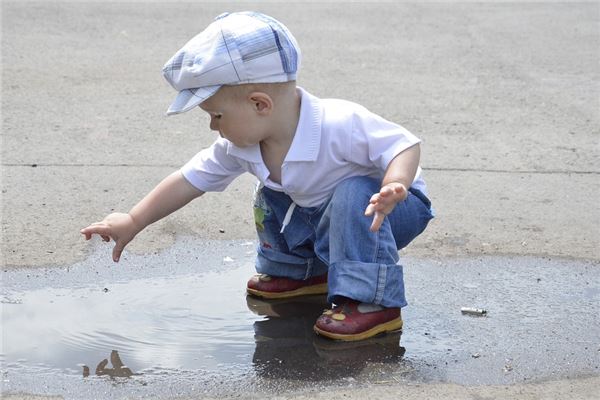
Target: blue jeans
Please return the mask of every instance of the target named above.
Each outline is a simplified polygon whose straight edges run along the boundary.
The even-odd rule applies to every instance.
[[[380,190],[380,181],[367,177],[352,177],[341,182],[327,202],[318,207],[296,207],[287,226],[280,232],[286,213],[293,201],[284,193],[264,187],[257,189],[254,205],[255,218],[259,240],[256,269],[260,273],[294,279],[304,279],[328,273],[328,301],[333,302],[340,296],[367,303],[379,304],[385,307],[402,307],[406,305],[402,267],[399,263],[398,250],[406,246],[425,229],[428,223],[433,217],[429,200],[418,190],[411,188],[405,201],[397,204],[392,213],[386,217],[379,231],[374,233],[369,230],[373,218],[364,216],[364,212],[372,195]]]

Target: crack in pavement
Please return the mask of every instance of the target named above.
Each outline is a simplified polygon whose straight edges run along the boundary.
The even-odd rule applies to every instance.
[[[462,168],[454,167],[422,167],[422,169],[426,171],[431,171],[466,172],[492,173],[511,174],[565,174],[588,175],[599,175],[600,171],[566,170],[513,170],[491,169]],[[0,164],[1,167],[87,167],[122,167],[167,168],[165,167],[178,168],[182,165],[168,164],[55,164],[25,163],[21,164],[13,163],[8,164]]]

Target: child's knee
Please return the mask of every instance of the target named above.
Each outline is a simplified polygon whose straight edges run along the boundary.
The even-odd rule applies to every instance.
[[[363,176],[354,176],[356,177],[351,177],[344,180],[337,185],[334,191],[334,197],[366,197],[370,198],[372,194],[379,190],[379,185],[378,181],[372,178]]]
[[[335,189],[329,205],[330,209],[334,214],[339,212],[345,215],[363,215],[371,197],[375,192],[379,190],[379,184],[375,179],[367,177],[358,176],[345,179],[337,185]]]

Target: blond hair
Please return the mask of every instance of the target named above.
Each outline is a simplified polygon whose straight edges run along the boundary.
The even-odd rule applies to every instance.
[[[219,90],[224,93],[228,100],[233,100],[237,101],[245,99],[251,92],[262,92],[267,94],[274,99],[284,96],[295,93],[296,87],[296,81],[287,81],[289,82],[273,83],[253,83],[234,85],[225,85]]]

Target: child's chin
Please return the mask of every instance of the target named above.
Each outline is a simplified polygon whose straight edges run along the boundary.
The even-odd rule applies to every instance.
[[[245,148],[249,147],[254,146],[254,144],[248,143],[231,142],[237,147],[240,148]]]

